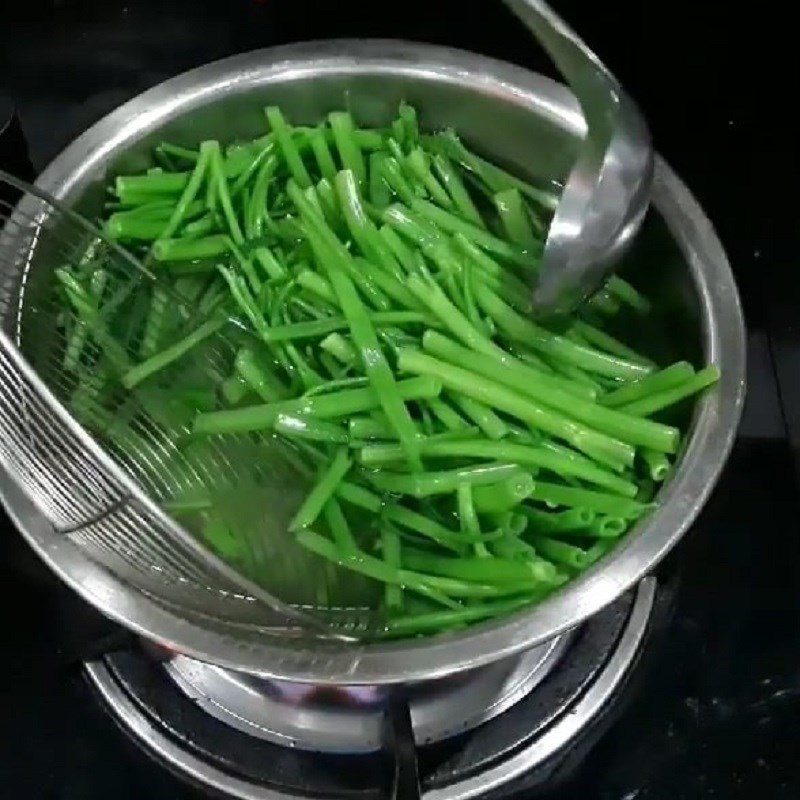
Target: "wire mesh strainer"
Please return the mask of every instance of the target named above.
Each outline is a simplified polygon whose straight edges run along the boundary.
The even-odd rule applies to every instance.
[[[113,324],[107,312],[161,286],[157,278],[88,222],[42,192],[0,171],[0,181],[25,194],[15,208],[0,200],[0,310],[6,323],[0,334],[0,460],[54,526],[96,562],[176,612],[222,619],[228,623],[259,626],[273,635],[352,642],[373,623],[365,606],[328,604],[319,593],[331,574],[293,543],[285,525],[301,497],[305,480],[291,451],[277,438],[228,435],[206,438],[201,447],[185,438],[199,399],[178,408],[165,391],[99,393],[103,369],[94,369],[89,380],[81,380],[70,362],[126,361],[142,347],[141,326],[129,333],[127,350],[103,342],[105,326]],[[214,553],[191,526],[177,522],[168,510],[190,508],[198,489],[213,493],[215,513],[235,516],[239,535],[232,552],[216,540]],[[209,304],[210,333],[190,368],[221,372],[244,333],[232,319],[213,315],[213,297],[193,300]],[[103,317],[77,316],[64,309],[92,302],[91,291],[104,292]],[[175,317],[189,324],[191,299],[163,289]],[[82,288],[57,279],[60,266],[74,263],[87,274]],[[185,367],[166,378],[176,382],[185,378]]]

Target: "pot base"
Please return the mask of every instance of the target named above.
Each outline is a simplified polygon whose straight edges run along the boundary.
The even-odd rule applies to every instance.
[[[357,753],[376,751],[382,748],[384,710],[388,701],[389,689],[377,686],[324,687],[255,678],[181,656],[174,656],[164,665],[168,674],[186,695],[212,716],[245,733],[282,745],[320,752]],[[408,688],[411,717],[415,740],[420,745],[435,743],[471,729],[497,716],[532,691],[558,662],[568,647],[572,635],[566,634],[522,654],[470,672],[443,679],[416,684]]]
[[[257,681],[179,657],[160,662],[144,652],[115,653],[86,665],[86,674],[113,715],[136,742],[183,777],[229,797],[266,800],[308,796],[381,797],[385,788],[375,782],[387,772],[384,754],[366,751],[373,724],[381,717],[383,696],[374,687],[350,687],[321,691],[310,686]],[[655,579],[647,579],[570,635],[522,656],[468,674],[411,688],[418,763],[426,799],[484,797],[524,778],[527,786],[558,757],[574,749],[574,742],[592,726],[621,687],[646,635],[656,594]],[[476,726],[466,734],[464,721]]]

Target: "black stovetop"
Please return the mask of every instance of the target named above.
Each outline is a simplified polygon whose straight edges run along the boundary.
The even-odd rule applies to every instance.
[[[577,0],[553,2],[595,48],[644,107],[660,150],[694,191],[715,224],[737,274],[749,328],[749,397],[741,432],[727,470],[698,524],[670,558],[667,568],[681,575],[671,622],[638,668],[616,717],[575,768],[547,797],[595,800],[677,800],[681,798],[794,798],[800,796],[800,575],[798,476],[793,456],[800,438],[800,341],[795,321],[800,305],[797,278],[773,267],[772,221],[760,212],[759,200],[770,188],[765,152],[777,159],[780,143],[757,126],[757,98],[749,87],[766,71],[771,39],[748,19],[737,25],[713,12],[713,4],[614,0],[590,10]],[[303,0],[173,0],[161,2],[55,0],[6,8],[0,36],[0,94],[15,101],[35,171],[41,169],[60,148],[94,120],[139,91],[185,69],[228,54],[278,43],[332,36],[377,36],[419,39],[463,47],[551,72],[498,0],[369,3],[346,0],[326,4]],[[4,620],[0,663],[0,795],[27,798],[174,800],[198,796],[132,747],[97,704],[81,678],[76,658],[88,627],[103,635],[104,625],[37,563],[0,511],[0,606]]]

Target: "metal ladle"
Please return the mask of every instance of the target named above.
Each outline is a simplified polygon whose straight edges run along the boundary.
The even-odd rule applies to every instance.
[[[533,33],[566,80],[580,104],[587,126],[587,132],[565,185],[551,224],[533,294],[534,310],[540,317],[568,313],[598,289],[605,278],[615,270],[642,223],[649,204],[654,159],[649,130],[637,107],[610,72],[587,46],[543,0],[505,0],[506,4]]]

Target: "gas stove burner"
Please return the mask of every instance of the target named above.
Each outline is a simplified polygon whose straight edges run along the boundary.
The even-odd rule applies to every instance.
[[[248,678],[176,655],[164,662],[140,650],[110,654],[86,665],[86,674],[112,715],[140,746],[183,778],[210,791],[238,800],[286,800],[315,797],[374,799],[386,798],[387,766],[386,753],[377,752],[375,725],[385,701],[382,690],[366,686],[321,693],[314,688]],[[426,800],[460,800],[522,796],[555,777],[606,725],[651,625],[654,610],[664,607],[654,579],[648,579],[570,634],[515,659],[462,676],[413,688],[410,702],[423,795]]]
[[[276,743],[319,752],[360,753],[378,750],[382,747],[384,710],[388,702],[388,690],[372,686],[323,687],[254,678],[176,655],[167,665],[168,674],[188,696],[214,717],[244,732]],[[500,714],[528,693],[545,678],[567,648],[571,636],[564,635],[520,655],[462,675],[418,684],[409,688],[409,702],[415,741],[420,745],[435,743],[475,727]]]

